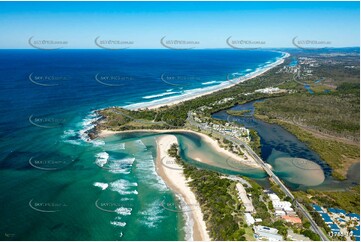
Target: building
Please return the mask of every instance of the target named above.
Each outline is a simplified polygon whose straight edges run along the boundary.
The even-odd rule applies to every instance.
[[[291,207],[292,205],[290,202],[286,201],[272,201],[273,207],[276,209],[280,209],[289,210],[291,208],[293,210]]]
[[[295,224],[302,224],[302,220],[298,217],[289,216],[285,215],[287,216],[282,216],[282,219],[286,221],[287,222],[289,222]]]
[[[237,188],[239,197],[242,202],[244,207],[245,207],[245,212],[251,213],[255,211],[255,210],[252,203],[248,197],[246,192],[242,184],[237,182],[236,187]]]
[[[347,215],[350,219],[360,221],[360,215],[355,213],[350,213]]]
[[[312,206],[315,211],[319,213],[324,213],[326,212],[322,209],[323,208],[318,205],[314,204],[313,204]]]
[[[245,217],[247,225],[249,226],[254,224],[255,223],[255,219],[253,217],[250,213],[245,213]]]
[[[345,220],[341,218],[337,218],[338,221],[340,225],[342,225],[346,224],[346,220]]]
[[[320,214],[322,218],[326,224],[333,224],[333,222],[330,216],[326,213],[322,213]]]
[[[355,236],[356,241],[360,241],[360,226],[357,226],[356,229],[349,231],[352,233],[350,233],[354,238]]]
[[[275,216],[285,216],[286,215],[285,211],[279,209],[275,209]]]
[[[342,209],[332,208],[328,208],[328,211],[331,213],[335,214],[342,215],[346,216],[346,211]]]
[[[341,230],[340,232],[340,228],[335,224],[334,223],[326,225],[330,228],[330,229],[333,234],[340,234]]]
[[[258,223],[262,222],[262,219],[260,218],[255,218],[255,222]]]
[[[268,194],[269,197],[272,202],[280,201],[280,199],[276,194],[272,193]]]
[[[259,225],[257,226],[253,226],[253,228],[255,235],[256,239],[266,239],[272,241],[281,241],[283,240],[283,236],[279,235],[277,229]]]

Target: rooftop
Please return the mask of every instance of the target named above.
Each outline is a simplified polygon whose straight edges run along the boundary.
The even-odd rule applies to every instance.
[[[332,231],[339,232],[340,230],[340,229],[337,225],[332,223],[333,224],[328,224],[328,226],[331,230]]]
[[[328,211],[332,213],[341,214],[342,214],[346,215],[346,211],[342,209],[334,208],[328,208]]]
[[[326,223],[332,223],[333,222],[330,216],[326,213],[322,213],[320,214],[322,218],[325,222]]]
[[[360,220],[360,215],[355,213],[349,213],[348,216],[352,218],[358,218],[356,219]]]
[[[323,209],[318,205],[314,204],[312,206],[314,210],[320,213],[324,213]]]
[[[298,217],[286,216],[282,216],[282,220],[283,219],[288,222],[295,223],[302,223],[302,220]]]

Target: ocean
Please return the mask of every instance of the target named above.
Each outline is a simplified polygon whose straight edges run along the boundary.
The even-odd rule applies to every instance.
[[[260,70],[280,58],[283,54],[274,51],[200,50],[177,51],[171,50],[125,50],[119,51],[97,50],[0,50],[0,74],[1,78],[0,101],[0,155],[1,177],[0,212],[2,219],[0,230],[2,240],[178,240],[189,239],[192,234],[189,218],[164,205],[180,206],[179,201],[156,173],[154,162],[156,156],[155,135],[110,136],[102,140],[89,141],[85,131],[91,129],[98,118],[94,111],[108,106],[138,107],[147,102],[157,103],[184,95],[189,95],[224,84],[237,77],[241,77]],[[186,137],[178,136],[179,140],[185,140],[182,144],[191,144]],[[252,175],[256,178],[264,177],[263,173],[256,172]]]

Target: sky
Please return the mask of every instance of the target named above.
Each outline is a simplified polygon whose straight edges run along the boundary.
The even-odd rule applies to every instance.
[[[180,40],[191,41],[195,48],[229,48],[226,41],[230,36],[232,40],[241,40],[262,42],[263,47],[294,47],[292,40],[296,37],[300,40],[306,40],[327,41],[330,47],[343,47],[360,46],[360,2],[0,2],[0,48],[5,49],[22,48],[33,48],[29,43],[29,38],[34,37],[30,40],[45,40],[64,41],[63,48],[77,49],[82,48],[86,49],[99,48],[95,43],[102,40],[109,40],[126,41],[129,48],[163,48],[160,40]]]

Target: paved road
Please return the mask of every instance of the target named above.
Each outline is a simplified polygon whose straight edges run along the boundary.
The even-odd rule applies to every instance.
[[[305,217],[309,220],[313,229],[320,237],[324,241],[330,241],[327,237],[323,232],[317,225],[305,207],[297,201],[291,192],[283,183],[273,172],[266,164],[252,149],[248,144],[234,137],[219,132],[215,130],[200,124],[192,118],[191,112],[188,112],[187,120],[190,125],[194,126],[206,131],[214,133],[241,146],[245,148],[247,151],[254,159],[276,183],[288,197],[290,197],[293,201],[294,206],[302,212]]]

